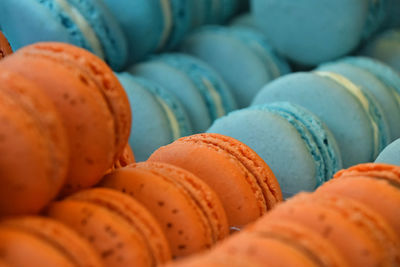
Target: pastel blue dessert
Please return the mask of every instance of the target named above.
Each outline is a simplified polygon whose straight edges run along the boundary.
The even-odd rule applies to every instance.
[[[195,132],[204,132],[211,124],[216,119],[236,108],[236,103],[231,93],[229,88],[221,77],[211,68],[207,64],[196,58],[187,55],[175,53],[176,54],[165,54],[157,56],[146,62],[135,65],[129,70],[132,74],[146,78],[157,82],[176,96],[182,102],[185,109],[189,116]]]
[[[301,72],[287,75],[276,80],[265,86],[254,99],[253,104],[256,105],[280,101],[289,101],[300,105],[306,108],[315,114],[329,127],[336,139],[342,154],[343,164],[345,168],[359,163],[373,161],[381,150],[390,142],[388,124],[381,107],[375,98],[367,92],[360,89],[350,81],[341,75],[330,72],[301,73]]]
[[[387,64],[393,68],[400,73],[400,28],[395,29],[391,29],[384,32],[365,45],[362,51],[363,55],[377,59]]]
[[[247,27],[254,28],[256,27],[252,14],[253,13],[245,13],[243,14],[238,16],[233,19],[230,23],[231,26],[243,26]]]
[[[142,78],[135,77],[128,73],[119,73],[117,76],[127,93],[134,119],[131,129],[131,133],[129,139],[129,143],[135,154],[136,161],[144,161],[158,148],[168,144],[181,137],[192,134],[191,126],[188,117],[181,104],[173,95],[156,83]]]
[[[26,45],[41,41],[56,41],[70,43],[87,49],[106,61],[114,70],[121,70],[125,64],[127,56],[127,49],[126,40],[120,27],[114,18],[99,0],[2,0],[0,12],[0,27],[7,37],[14,50],[18,49]]]
[[[198,3],[197,1],[175,0],[104,0],[105,3],[116,18],[120,24],[127,38],[129,47],[128,64],[129,65],[142,59],[149,54],[159,51],[166,47],[171,47],[177,43],[189,29],[191,25],[192,3]]]
[[[387,0],[376,1],[372,0],[279,0],[251,0],[251,8],[255,22],[260,29],[266,34],[268,39],[275,48],[291,60],[299,65],[312,66],[344,56],[356,48],[362,39],[368,37],[375,32],[382,26],[388,7]]]
[[[388,145],[378,156],[375,161],[377,163],[384,163],[396,165],[400,166],[400,139],[397,139]]]
[[[389,125],[391,141],[400,137],[400,97],[398,93],[372,73],[364,69],[345,62],[337,61],[338,62],[329,63],[321,65],[317,70],[334,72],[346,77],[359,87],[362,91],[367,91],[373,95],[379,103],[386,118]]]
[[[286,102],[278,102],[258,106],[254,106],[233,112],[215,121],[207,132],[217,133],[233,137],[244,143],[256,151],[271,168],[277,178],[285,198],[289,197],[301,191],[312,191],[320,185],[331,178],[336,171],[342,168],[341,156],[335,140],[332,134],[319,118],[307,110],[297,105]]]
[[[245,107],[249,105],[252,99],[260,89],[264,85],[279,75],[289,71],[287,63],[274,53],[261,33],[251,29],[245,28],[233,28],[218,26],[205,26],[189,35],[181,44],[181,51],[191,54],[203,60],[218,71],[231,88],[239,107]]]

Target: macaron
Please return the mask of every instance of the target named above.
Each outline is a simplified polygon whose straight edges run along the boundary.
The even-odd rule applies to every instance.
[[[320,65],[317,70],[337,73],[345,77],[359,87],[362,91],[366,91],[374,96],[381,106],[383,113],[387,119],[390,132],[391,141],[400,137],[400,124],[398,123],[400,120],[400,103],[399,101],[400,97],[399,93],[390,86],[384,83],[380,78],[369,71],[360,67],[353,65],[348,62],[344,62],[340,61]]]
[[[121,168],[134,163],[136,162],[135,156],[129,144],[127,144],[124,149],[123,152],[120,157],[116,160],[115,160],[113,165],[106,173],[106,174],[109,173],[114,170],[117,169]]]
[[[133,74],[156,82],[172,93],[180,100],[188,115],[193,127],[194,132],[203,132],[208,128],[213,120],[224,115],[228,112],[236,108],[236,103],[229,88],[221,77],[210,67],[205,63],[200,60],[188,55],[176,53],[177,54],[164,54],[153,58],[149,61],[132,66],[128,71]]]
[[[394,141],[384,148],[375,160],[375,162],[380,163],[392,164],[395,165],[400,166],[400,157],[399,153],[400,149],[400,138]]]
[[[66,131],[55,106],[48,96],[44,94],[38,86],[23,77],[8,70],[5,66],[0,66],[0,121],[1,129],[0,148],[3,152],[0,156],[0,166],[2,174],[0,180],[0,217],[6,215],[29,214],[38,213],[44,206],[58,195],[66,180],[70,157]]]
[[[129,102],[122,86],[109,68],[102,69],[107,66],[94,56],[84,51],[65,44],[44,43],[26,47],[20,50],[12,56],[2,60],[1,64],[11,70],[24,76],[28,79],[38,84],[43,92],[50,97],[58,109],[67,132],[70,150],[70,164],[66,182],[62,194],[68,194],[93,185],[98,182],[104,174],[112,165],[115,159],[118,158],[127,142],[130,131],[131,117]],[[33,66],[42,71],[32,73]]]
[[[358,201],[378,213],[383,217],[400,238],[400,216],[397,203],[399,203],[400,197],[399,185],[400,185],[400,167],[383,164],[378,164],[368,163],[354,166],[348,169],[342,170],[335,175],[335,178],[321,186],[316,192],[318,194],[328,193],[350,198]]]
[[[8,55],[12,53],[12,49],[8,41],[2,32],[0,30],[0,59],[1,59]]]
[[[272,220],[295,222],[313,231],[329,242],[334,246],[349,266],[374,266],[378,265],[389,266],[395,266],[399,264],[399,240],[395,233],[383,217],[366,206],[354,200],[332,194],[318,194],[302,193],[282,204],[270,212],[267,216]]]
[[[126,72],[117,74],[117,76],[123,86],[128,96],[132,112],[134,116],[135,123],[132,124],[129,142],[135,152],[137,161],[145,161],[155,150],[161,146],[168,144],[181,137],[192,134],[191,123],[182,103],[171,93],[155,82],[142,78],[134,76]]]
[[[2,7],[0,11],[0,24],[9,41],[14,50],[33,43],[44,41],[55,41],[68,43],[88,49],[107,62],[114,70],[119,70],[124,67],[127,56],[127,47],[125,37],[118,23],[101,1],[97,0],[86,0],[82,1],[74,0],[70,1],[66,0],[36,1],[27,2],[23,0],[7,0],[2,2]]]
[[[258,106],[254,106],[233,112],[214,122],[207,132],[223,134],[237,139],[250,147],[269,165],[276,176],[285,198],[289,197],[301,191],[313,191],[320,185],[331,178],[335,172],[342,168],[341,155],[335,139],[330,131],[319,118],[307,110],[297,105],[286,102],[278,102]]]
[[[373,161],[381,150],[390,142],[390,136],[387,120],[383,113],[382,108],[374,97],[366,91],[363,91],[349,80],[342,76],[331,72],[322,72],[318,71],[309,73],[301,72],[287,75],[276,80],[262,88],[253,101],[253,105],[259,105],[279,101],[288,101],[302,106],[317,115],[327,126],[332,132],[338,144],[342,157],[344,167],[348,167],[360,163]]]
[[[61,222],[66,225],[72,228],[88,241],[100,255],[103,261],[105,266],[126,266],[130,265],[143,266],[155,266],[167,262],[171,256],[168,244],[160,226],[151,214],[138,202],[128,196],[113,190],[101,188],[96,188],[76,193],[61,201],[52,203],[46,211],[46,215]]]
[[[361,53],[366,56],[374,58],[383,62],[390,66],[398,72],[400,72],[400,28],[396,28],[392,29],[389,29],[375,37],[364,46]]]
[[[278,183],[274,175],[268,165],[252,149],[236,139],[218,134],[207,134],[199,134],[181,138],[169,145],[162,147],[157,150],[150,156],[149,161],[154,162],[163,162],[175,165],[193,173],[210,186],[218,195],[226,212],[230,227],[240,228],[260,217],[277,204],[282,201],[282,194]]]
[[[256,24],[266,35],[272,46],[292,61],[300,65],[312,66],[341,57],[349,53],[357,47],[363,38],[367,38],[377,31],[382,26],[386,14],[388,1],[370,1],[366,0],[356,1],[357,0],[350,1],[344,0],[324,2],[316,0],[308,0],[294,1],[286,0],[282,1],[264,0],[252,0],[251,9]]]
[[[309,260],[313,261],[316,266],[350,266],[334,246],[324,238],[313,231],[295,222],[275,220],[273,220],[267,216],[265,216],[249,227],[248,227],[239,235],[252,235],[256,238],[261,239],[266,238],[279,240],[289,245],[308,256]],[[285,254],[276,254],[280,257],[275,258],[275,263],[280,263],[288,256]],[[240,244],[234,244],[234,242],[229,242],[234,246],[241,247]],[[268,258],[266,264],[270,264],[271,260]],[[260,255],[264,254],[262,249]]]
[[[105,176],[100,185],[106,187],[115,189],[123,192],[133,197],[147,208],[159,222],[169,242],[171,249],[173,258],[186,256],[209,248],[218,241],[226,237],[229,231],[225,212],[219,198],[213,190],[193,174],[180,168],[168,164],[156,162],[142,162],[117,170],[110,174]]]
[[[248,12],[250,13],[245,13],[235,17],[233,19],[230,23],[231,26],[239,26],[243,27],[256,28],[256,27],[252,13]]]
[[[231,88],[239,107],[242,108],[249,105],[252,99],[263,85],[269,82],[275,77],[272,71],[279,72],[279,63],[274,61],[274,57],[269,48],[270,48],[262,34],[255,32],[250,29],[233,30],[229,27],[215,26],[204,26],[188,35],[183,41],[180,46],[180,50],[185,53],[188,53],[205,61],[217,71]]]
[[[42,246],[47,246],[55,250],[69,262],[70,266],[93,267],[99,267],[104,266],[102,261],[99,255],[87,241],[81,237],[74,231],[63,224],[54,220],[48,218],[36,216],[24,216],[22,217],[17,217],[3,218],[0,222],[0,228],[5,229],[9,229],[16,234],[17,232],[22,236],[28,236],[32,239],[36,239],[36,242]],[[4,257],[11,266],[19,266],[17,262],[26,261],[24,266],[51,266],[49,261],[47,264],[45,261],[40,264],[39,262],[32,262],[29,256],[22,254],[21,253],[17,259],[17,252],[13,258],[11,253]],[[5,243],[3,249],[7,250],[12,249],[12,241],[9,239],[9,243]],[[29,238],[23,241],[22,238],[20,245],[25,242],[25,246],[29,244]]]

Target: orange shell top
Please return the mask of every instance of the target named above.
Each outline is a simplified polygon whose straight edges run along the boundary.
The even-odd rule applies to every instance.
[[[241,227],[255,220],[264,214],[282,200],[282,194],[278,183],[274,175],[266,163],[252,150],[247,146],[235,139],[225,136],[217,134],[199,134],[181,138],[169,145],[162,147],[157,150],[150,156],[149,161],[164,162],[183,168],[193,173],[209,185],[219,196],[223,204],[228,217],[229,224],[233,227]]]
[[[56,106],[66,130],[70,150],[69,167],[66,183],[62,191],[63,196],[84,188],[90,187],[97,183],[108,169],[112,166],[115,154],[115,134],[113,117],[102,94],[88,74],[67,61],[64,62],[40,55],[32,55],[18,52],[0,61],[0,65],[11,71],[16,72],[33,82],[49,97]]]
[[[69,151],[65,129],[55,107],[48,97],[33,83],[21,76],[6,70],[1,65],[0,76],[0,129],[1,134],[0,143],[0,150],[4,152],[0,154],[0,168],[2,173],[0,179],[0,215],[32,214],[38,212],[56,196],[65,182],[68,167]]]
[[[341,170],[335,174],[333,178],[338,178],[346,176],[367,176],[377,178],[389,179],[395,181],[400,182],[400,166],[393,165],[381,163],[362,163],[364,164],[359,164],[346,169]]]
[[[6,56],[10,54],[12,54],[12,49],[8,41],[2,32],[0,30],[0,60]]]

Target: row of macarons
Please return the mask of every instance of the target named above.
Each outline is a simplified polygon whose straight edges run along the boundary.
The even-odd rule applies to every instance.
[[[212,249],[185,259],[170,263],[166,266],[181,266],[190,267],[211,266],[215,267],[232,266],[240,267],[255,266],[308,266],[398,266],[400,262],[400,216],[398,208],[400,201],[400,168],[393,165],[369,163],[355,166],[337,173],[332,180],[326,183],[313,193],[301,193],[281,204],[252,224],[218,244]]]
[[[373,1],[369,0],[351,1],[344,0],[325,2],[314,0],[291,1],[287,0],[280,1],[268,0],[252,0],[250,4],[251,12],[237,19],[235,23],[260,29],[266,35],[272,46],[290,60],[300,66],[316,66],[325,62],[334,60],[355,52],[368,43],[377,35],[390,28],[400,27],[400,5],[398,0],[385,0]],[[393,46],[393,38],[391,38],[391,45],[385,45],[385,56],[390,58],[389,53],[399,53],[397,48]],[[395,37],[389,32],[390,36]]]
[[[203,1],[191,0],[147,0],[133,1],[125,0],[116,2],[111,0],[62,0],[32,1],[28,3],[23,0],[7,0],[2,2],[0,13],[0,28],[8,38],[14,50],[33,43],[43,41],[54,41],[70,43],[87,49],[103,59],[115,70],[121,70],[153,53],[174,48],[191,29],[204,24],[219,24],[225,22],[240,11],[248,8],[248,0],[207,0]]]

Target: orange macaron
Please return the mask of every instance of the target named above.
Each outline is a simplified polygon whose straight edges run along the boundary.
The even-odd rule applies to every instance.
[[[2,32],[0,30],[0,60],[6,56],[10,54],[12,54],[12,49],[8,41]]]
[[[87,241],[82,238],[75,232],[64,225],[51,219],[37,216],[23,216],[25,217],[3,218],[0,222],[0,244],[1,258],[11,266],[59,266],[100,267],[105,266],[96,251],[90,245]]]
[[[2,173],[0,177],[0,215],[32,214],[38,212],[51,200],[56,197],[65,182],[69,163],[69,150],[66,131],[55,106],[49,98],[41,90],[38,86],[23,77],[0,66],[0,151],[0,168]]]
[[[46,211],[47,215],[69,226],[90,242],[96,251],[100,254],[105,266],[156,266],[170,260],[171,256],[170,249],[166,239],[158,223],[148,211],[143,206],[133,199],[117,191],[103,188],[95,188],[76,193],[61,201],[52,203]]]
[[[173,257],[177,257],[184,256],[209,248],[214,244],[228,235],[228,225],[225,212],[219,199],[215,192],[197,177],[193,174],[185,170],[165,163],[149,162],[141,162],[117,170],[106,176],[99,185],[116,189],[121,191],[131,196],[144,205],[154,216],[159,222],[169,241],[171,248]]]
[[[39,54],[24,53],[23,49],[6,58],[0,62],[1,67],[20,74],[37,85],[52,101],[57,108],[66,131],[70,150],[69,161],[69,166],[66,183],[62,191],[63,195],[72,193],[80,189],[92,186],[99,181],[104,174],[113,164],[116,153],[116,143],[115,120],[112,112],[101,91],[88,73],[78,68],[68,60],[63,61]]]
[[[231,227],[241,227],[255,220],[260,217],[282,200],[282,194],[278,183],[274,175],[268,166],[254,151],[244,144],[237,140],[223,135],[207,133],[208,134],[198,134],[191,136],[181,138],[169,145],[162,147],[157,150],[150,156],[149,161],[156,162],[164,162],[178,166],[193,173],[209,185],[219,196],[223,204],[228,217],[228,221]]]

